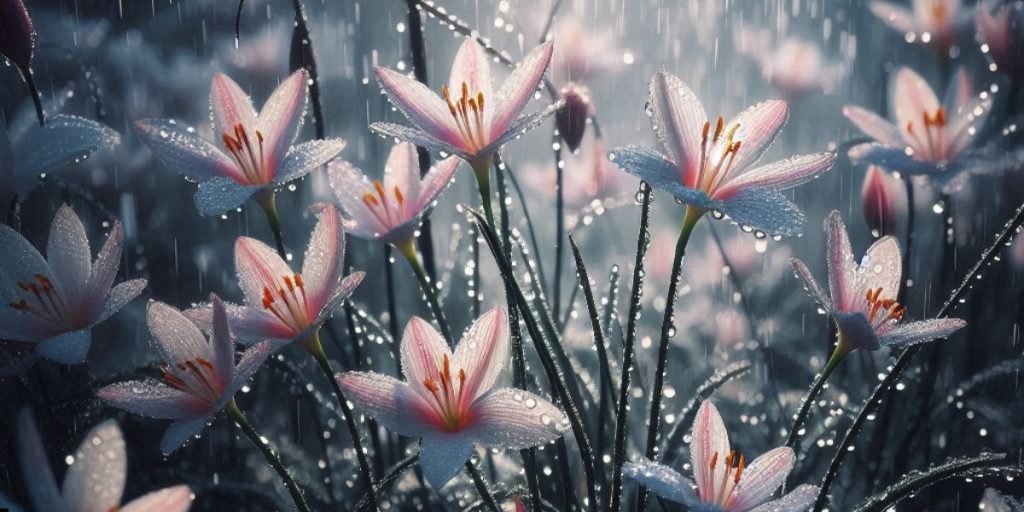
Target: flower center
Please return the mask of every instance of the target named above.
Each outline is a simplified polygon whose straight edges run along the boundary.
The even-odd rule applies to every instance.
[[[427,378],[423,381],[423,385],[433,397],[434,402],[428,402],[434,411],[441,419],[445,428],[451,433],[464,427],[468,420],[466,397],[463,392],[466,375],[465,370],[460,368],[457,372],[458,386],[453,378],[449,356],[445,355],[440,365],[438,379]]]
[[[930,8],[934,27],[939,28],[943,27],[949,24],[950,20],[949,11],[943,0],[932,0]]]
[[[744,456],[735,450],[730,452],[725,456],[723,466],[721,470],[722,475],[720,481],[716,476],[716,470],[720,455],[717,451],[713,455],[708,468],[710,476],[711,488],[702,490],[701,500],[707,503],[711,503],[725,509],[731,505],[735,498],[735,490],[741,480],[746,465]]]
[[[726,128],[724,118],[720,116],[717,121],[713,135],[710,131],[711,123],[706,120],[702,131],[701,156],[698,176],[696,182],[696,187],[711,196],[717,187],[722,184],[732,170],[735,158],[741,146],[741,142],[733,139],[739,127],[739,123],[734,123]]]
[[[270,312],[280,321],[296,333],[298,333],[310,325],[307,303],[307,298],[303,280],[299,273],[283,276],[283,286],[279,286],[275,292],[268,287],[264,287],[262,302],[263,307]]]
[[[373,189],[365,193],[363,197],[363,202],[381,225],[387,228],[396,226],[404,222],[405,216],[405,207],[404,196],[398,186],[393,187],[392,192],[394,199],[393,203],[383,185],[379,180],[375,180],[373,184]]]
[[[883,289],[880,287],[873,290],[867,290],[865,299],[870,306],[868,312],[868,321],[874,329],[875,329],[890,321],[895,322],[902,318],[906,311],[906,308],[894,300],[880,297]]]
[[[86,322],[57,291],[48,277],[42,274],[34,274],[33,279],[17,282],[20,290],[19,298],[8,304],[10,308],[31,315],[44,322],[60,330],[71,330],[84,327]]]
[[[234,158],[242,172],[247,183],[239,183],[244,185],[263,184],[269,183],[270,177],[266,175],[264,163],[264,135],[258,130],[254,130],[257,143],[255,148],[246,128],[239,122],[234,127],[233,134],[227,133],[222,133],[222,140],[229,153]]]
[[[936,160],[945,156],[946,150],[942,138],[947,122],[947,117],[944,108],[939,108],[932,112],[926,111],[922,112],[922,129],[919,131],[913,121],[908,121],[906,127],[906,131],[921,149],[925,156]]]
[[[447,86],[442,85],[442,93],[449,107],[451,114],[468,149],[473,152],[478,151],[486,146],[488,139],[485,129],[484,106],[484,96],[482,91],[478,91],[474,97],[470,95],[467,83],[463,82],[461,88],[462,97],[453,99]]]
[[[190,394],[195,397],[211,405],[215,404],[220,398],[221,384],[212,364],[201,356],[190,360],[178,363],[173,367],[162,366],[163,380],[168,386]]]

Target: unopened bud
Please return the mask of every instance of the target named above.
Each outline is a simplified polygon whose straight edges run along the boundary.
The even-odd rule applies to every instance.
[[[573,152],[577,150],[585,133],[587,120],[592,114],[592,106],[588,91],[586,87],[570,83],[562,91],[562,96],[565,101],[564,105],[556,114],[556,124],[562,138]]]
[[[0,0],[0,54],[16,66],[30,89],[40,123],[43,124],[43,113],[39,93],[34,83],[31,72],[31,64],[36,42],[36,33],[27,9],[22,0]]]
[[[865,177],[862,189],[862,208],[865,220],[873,235],[878,237],[893,234],[900,217],[906,214],[907,204],[906,193],[901,182],[876,166],[870,166]]]

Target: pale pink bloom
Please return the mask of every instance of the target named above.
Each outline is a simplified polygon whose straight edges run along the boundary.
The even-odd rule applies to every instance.
[[[939,51],[945,53],[956,43],[959,35],[970,23],[972,14],[970,9],[965,9],[961,0],[913,0],[911,9],[889,2],[876,0],[869,4],[870,10],[889,27],[903,33],[908,42],[918,41]]]
[[[876,236],[893,235],[898,221],[906,215],[908,210],[907,197],[904,185],[900,180],[888,174],[879,167],[872,165],[867,170],[861,192],[861,205],[865,220],[868,226]]]
[[[717,409],[709,399],[701,404],[691,431],[690,455],[694,481],[667,466],[645,459],[625,465],[624,473],[663,498],[682,504],[695,511],[708,512],[805,512],[816,498],[818,487],[811,485],[800,485],[779,499],[772,500],[772,495],[783,484],[794,465],[795,455],[792,449],[784,446],[776,448],[758,457],[748,465],[744,456],[731,448],[728,432]]]
[[[152,301],[147,310],[147,323],[153,338],[153,345],[162,360],[162,380],[148,379],[122,382],[106,386],[97,391],[97,396],[112,405],[132,413],[153,418],[174,420],[162,439],[160,447],[164,454],[170,454],[200,432],[214,416],[226,407],[236,393],[252,376],[271,352],[271,346],[267,341],[246,349],[236,361],[233,338],[229,330],[225,306],[216,295],[212,295],[212,317],[210,325],[195,323],[185,314],[164,303]],[[209,331],[209,342],[203,333]]]
[[[421,221],[440,195],[451,183],[460,160],[455,157],[450,157],[434,165],[426,175],[421,178],[417,148],[412,144],[403,141],[392,148],[385,164],[383,181],[379,180],[370,181],[366,175],[347,161],[337,159],[328,166],[329,182],[344,218],[344,227],[349,234],[372,240],[380,239],[388,243],[399,244],[408,240],[413,236]]]
[[[978,163],[968,150],[988,115],[992,100],[986,96],[973,94],[970,80],[963,68],[956,74],[947,91],[944,102],[940,103],[934,91],[922,77],[908,67],[903,67],[896,72],[890,94],[894,123],[858,106],[845,106],[843,112],[846,117],[876,142],[861,144],[851,149],[849,155],[856,162],[876,165],[906,174],[922,174],[949,184],[961,172],[969,170]]]
[[[553,28],[551,38],[557,47],[552,57],[551,68],[553,81],[557,84],[566,84],[570,82],[588,82],[597,77],[620,70],[624,65],[621,55],[623,51],[616,45],[616,35],[612,27],[597,27],[592,24],[585,25],[579,16],[561,16]]]
[[[235,82],[220,72],[213,79],[210,101],[214,132],[220,145],[201,139],[193,128],[173,120],[155,119],[140,120],[135,123],[137,133],[159,160],[188,179],[200,183],[194,200],[201,215],[216,215],[236,207],[258,193],[269,193],[289,182],[300,178],[336,157],[345,148],[346,142],[339,138],[309,141],[298,145],[293,145],[301,128],[306,110],[308,73],[301,68],[280,84],[257,115],[250,99]]]
[[[88,432],[74,454],[73,459],[65,474],[62,487],[58,488],[54,475],[47,462],[48,458],[31,412],[26,408],[17,417],[18,456],[31,503],[36,511],[87,512],[186,512],[191,506],[193,498],[191,489],[185,485],[169,487],[148,493],[124,505],[120,505],[127,477],[127,460],[124,437],[115,420],[107,420],[97,425]]]
[[[1024,2],[1018,0],[1005,3],[994,0],[989,0],[981,4],[977,10],[976,25],[979,36],[987,48],[987,53],[995,63],[998,69],[1007,75],[1016,83],[1024,82]]]
[[[520,115],[526,105],[534,96],[552,55],[552,42],[544,43],[528,53],[497,92],[493,92],[489,59],[473,38],[466,38],[456,55],[448,83],[441,87],[441,97],[413,78],[383,67],[376,68],[377,80],[392,102],[415,127],[388,123],[374,123],[369,127],[378,133],[410,142],[435,152],[458,155],[476,168],[486,169],[495,153],[508,141],[537,126],[561,106],[559,102],[539,112],[527,115]]]
[[[575,208],[583,207],[593,200],[616,196],[627,192],[631,194],[636,190],[638,183],[635,178],[616,169],[616,165],[608,160],[606,146],[602,138],[593,137],[584,140],[577,154],[563,154],[563,197],[567,206]],[[543,165],[532,164],[523,167],[521,175],[528,186],[547,200],[555,197],[557,180],[551,163]]]
[[[804,283],[808,292],[821,308],[835,320],[839,331],[839,350],[849,352],[857,349],[876,350],[883,347],[900,348],[949,336],[966,325],[963,320],[947,318],[900,323],[907,309],[895,300],[902,280],[902,264],[900,247],[893,237],[887,236],[876,241],[867,251],[859,264],[855,261],[845,226],[838,211],[832,211],[826,221],[827,261],[830,295],[826,295],[804,263],[796,259],[790,260],[797,275]]]
[[[94,262],[91,258],[90,245],[83,224],[70,208],[64,205],[57,212],[50,229],[45,258],[21,234],[5,225],[0,225],[0,263],[0,337],[7,340],[34,344],[34,353],[18,365],[22,369],[40,356],[65,364],[81,363],[85,359],[91,344],[91,329],[117,312],[141,293],[147,282],[143,279],[128,280],[112,287],[120,263],[123,238],[123,228],[117,220]]]
[[[762,31],[751,33],[741,30],[737,36],[741,52],[746,53],[756,60],[763,76],[787,97],[792,100],[814,94],[831,92],[843,75],[842,68],[838,65],[827,61],[818,45],[796,37],[787,37],[773,46],[769,31]]]
[[[668,155],[664,156],[652,150],[637,146],[628,146],[612,150],[610,157],[619,167],[655,187],[671,194],[680,202],[696,207],[700,211],[712,211],[728,216],[740,225],[774,234],[790,235],[802,232],[804,216],[794,204],[784,197],[781,191],[798,185],[831,168],[836,156],[828,152],[797,156],[762,165],[756,165],[762,155],[776,138],[788,116],[788,105],[783,101],[765,101],[749,108],[728,123],[721,116],[712,124],[695,94],[683,81],[671,74],[660,72],[651,78],[649,103],[653,128]]]
[[[512,388],[493,389],[509,357],[508,320],[504,310],[496,307],[477,319],[452,352],[443,338],[428,322],[414,316],[407,326],[401,342],[401,365],[407,381],[403,382],[383,374],[363,372],[346,372],[336,376],[347,397],[365,413],[399,434],[420,438],[420,462],[425,478],[436,488],[442,487],[457,473],[474,450],[475,445],[511,449],[520,449],[544,444],[562,436],[569,423],[562,412],[548,401],[532,393]]]
[[[365,273],[357,272],[345,277],[343,264],[345,243],[342,218],[333,206],[325,205],[322,209],[306,250],[301,274],[294,272],[275,250],[259,240],[248,237],[238,237],[235,246],[235,265],[240,287],[244,295],[244,306],[227,305],[232,330],[242,343],[249,344],[263,340],[294,341],[304,342],[318,331],[320,327],[351,294],[363,279]]]

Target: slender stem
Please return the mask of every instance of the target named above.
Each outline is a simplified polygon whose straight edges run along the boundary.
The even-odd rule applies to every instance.
[[[258,194],[254,199],[262,208],[269,222],[274,238],[278,254],[283,260],[287,261],[287,255],[283,241],[282,232],[282,228],[278,211],[276,205],[275,194],[271,189]]]
[[[507,176],[518,198],[527,227],[533,252],[536,257],[536,268],[541,282],[547,282],[545,276],[540,249],[530,211],[523,192],[518,180],[513,172],[508,172]]]
[[[466,461],[465,466],[466,470],[473,481],[477,491],[483,501],[492,512],[500,512],[500,509],[491,493],[487,483],[482,475],[472,461]]]
[[[451,331],[447,321],[437,292],[437,288],[432,284],[431,279],[427,274],[421,263],[414,244],[414,240],[410,237],[407,241],[401,243],[395,246],[398,251],[405,257],[417,278],[421,289],[425,296],[432,313],[439,326],[443,336],[450,346],[454,345]]]
[[[910,266],[912,263],[911,253],[912,254],[914,238],[915,208],[914,185],[910,175],[902,175],[906,192],[907,206],[907,220],[905,240],[905,249],[902,262],[903,278],[900,283],[897,298],[901,303],[906,303],[906,298],[908,278],[910,274]]]
[[[634,362],[636,326],[641,312],[641,296],[643,285],[644,267],[644,257],[648,243],[648,227],[651,197],[651,187],[644,181],[641,185],[642,203],[639,231],[632,278],[632,288],[627,323],[627,330],[622,359],[619,394],[616,404],[615,426],[613,450],[612,482],[610,492],[610,512],[617,512],[621,511],[622,479],[622,469],[625,462],[627,438],[628,404],[631,380],[631,373]]]
[[[319,332],[315,332],[307,341],[303,342],[303,347],[312,354],[330,383],[338,401],[355,450],[361,474],[368,488],[372,490],[375,484],[373,474],[365,452],[362,443],[355,421],[355,416],[336,378],[332,366],[323,349],[319,339]]]
[[[815,380],[801,404],[801,407],[795,417],[794,424],[788,435],[785,445],[795,449],[800,437],[803,435],[803,427],[809,415],[812,405],[816,400],[818,396],[824,388],[826,381],[840,362],[849,352],[845,349],[842,341],[840,341],[838,347],[833,351],[832,355],[827,363]]]
[[[390,244],[385,247],[385,278],[388,312],[388,330],[393,340],[398,340],[398,333],[397,303],[394,278],[393,257],[393,248]]]
[[[555,169],[556,179],[556,210],[555,227],[556,231],[555,248],[555,260],[554,275],[552,283],[552,307],[556,314],[561,311],[561,279],[563,268],[563,249],[565,233],[564,220],[564,173],[562,167],[561,146],[556,128],[554,144]]]
[[[251,425],[243,413],[237,406],[234,400],[231,400],[226,407],[226,412],[243,431],[250,440],[261,452],[266,460],[279,475],[292,498],[298,510],[302,512],[307,512],[311,510],[307,504],[301,490],[277,455],[269,445]]]
[[[414,468],[419,461],[419,453],[414,453],[395,464],[382,478],[375,487],[372,495],[375,500],[379,498],[387,486],[394,482],[406,471],[411,468]],[[367,494],[356,504],[355,510],[362,510],[367,507],[371,494]]]
[[[295,25],[292,42],[292,61],[290,65],[291,69],[295,70],[301,67],[306,69],[309,75],[309,82],[308,86],[313,116],[316,139],[323,139],[325,135],[325,130],[320,89],[320,81],[311,38],[306,19],[306,12],[301,0],[292,0]],[[293,60],[296,56],[302,59],[299,63]],[[296,45],[300,45],[297,52]]]
[[[407,22],[412,64],[415,78],[424,85],[428,85],[428,80],[426,46],[422,23],[422,18],[414,0],[406,0],[407,10]],[[432,236],[431,221],[428,216],[423,222],[420,228],[419,242],[423,253],[423,261],[425,270],[432,280],[436,278],[436,268]],[[420,145],[417,149],[421,177],[428,173],[431,165],[431,156],[429,151]]]
[[[694,206],[687,206],[686,211],[675,249],[674,256],[660,338],[654,383],[652,388],[645,455],[648,459],[657,460],[658,454],[657,445],[661,427],[661,404],[663,393],[665,374],[667,370],[669,342],[675,331],[673,316],[678,284],[681,278],[681,267],[686,247],[695,226],[706,211]],[[636,512],[645,511],[648,494],[646,487],[642,487],[638,490]]]
[[[240,20],[243,10],[245,0],[239,0],[238,7],[236,12],[235,29],[235,49],[237,50],[239,46],[240,34]]]
[[[470,163],[475,175],[486,221],[491,228],[497,232],[498,227],[495,221],[492,202],[492,194],[490,182],[490,158],[474,160]]]
[[[41,100],[41,94],[37,87],[30,69],[23,74],[27,86],[28,86],[33,103],[37,116],[40,127],[45,125],[45,114]]]

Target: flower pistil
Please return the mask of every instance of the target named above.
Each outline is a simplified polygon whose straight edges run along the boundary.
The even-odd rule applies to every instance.
[[[714,133],[710,133],[711,125],[710,121],[705,122],[702,130],[701,157],[696,183],[697,188],[711,195],[715,190],[731,172],[736,155],[741,146],[741,142],[734,139],[740,123],[734,123],[726,128],[724,118],[720,116],[717,120]],[[718,159],[714,158],[715,154],[720,152]],[[708,135],[712,135],[710,141]]]
[[[290,276],[286,275],[283,279],[284,286],[277,287],[276,294],[271,291],[269,287],[263,287],[262,306],[271,313],[283,323],[297,332],[302,330],[310,324],[309,316],[307,312],[307,298],[304,284],[301,274],[296,273]],[[282,304],[278,305],[278,298]]]
[[[447,431],[452,432],[457,431],[467,424],[469,418],[464,406],[464,386],[466,379],[466,371],[460,367],[456,373],[458,381],[457,390],[451,369],[450,359],[448,355],[444,355],[439,370],[438,379],[428,378],[423,380],[423,385],[433,397],[435,402],[429,404],[442,420]]]
[[[462,82],[461,88],[462,96],[453,101],[447,86],[443,85],[441,90],[462,137],[472,147],[468,148],[475,152],[487,146],[488,137],[485,132],[484,111],[484,93],[478,90],[475,96],[469,94],[469,90],[467,82]]]

